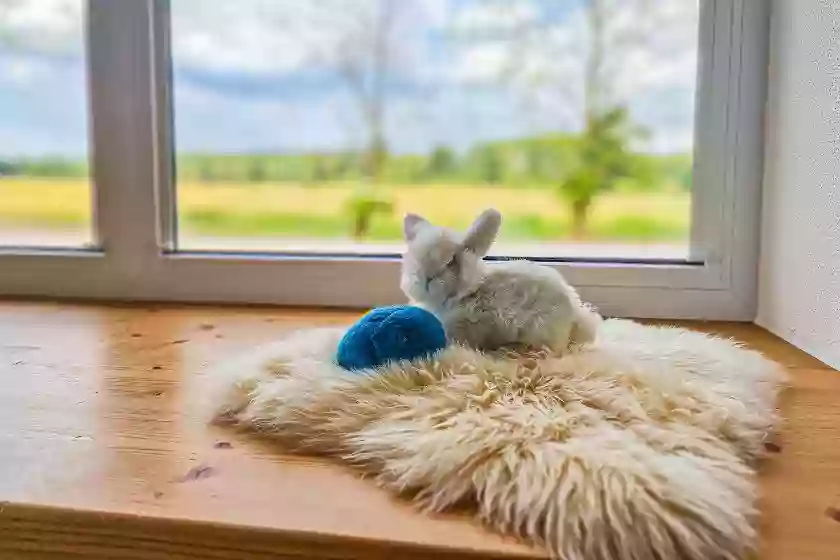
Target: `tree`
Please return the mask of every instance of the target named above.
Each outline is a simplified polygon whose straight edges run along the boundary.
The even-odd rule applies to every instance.
[[[365,132],[365,144],[361,170],[367,179],[377,182],[380,178],[388,158],[389,148],[386,131],[387,108],[390,100],[392,80],[406,73],[409,64],[399,64],[401,45],[395,29],[407,2],[403,0],[319,0],[318,2],[300,3],[299,16],[293,22],[285,21],[280,25],[289,28],[306,52],[313,68],[325,70],[339,80],[353,100]]]
[[[331,174],[327,159],[318,153],[314,158],[311,177],[313,182],[318,183],[322,183],[327,181],[331,178]]]
[[[216,171],[211,157],[201,156],[197,157],[198,177],[201,182],[214,182],[217,178]]]
[[[581,11],[569,13],[568,0],[481,0],[480,5],[486,10],[483,16],[471,21],[485,21],[484,28],[471,30],[465,38],[474,45],[493,47],[497,70],[486,79],[506,86],[521,103],[525,120],[532,115],[539,119],[533,126],[545,131],[545,115],[553,115],[560,129],[578,129],[575,164],[567,168],[555,179],[558,193],[569,205],[576,235],[584,235],[591,204],[598,194],[613,187],[616,180],[644,171],[631,152],[632,141],[645,131],[630,124],[629,103],[641,90],[673,86],[666,71],[639,72],[663,63],[684,67],[685,55],[697,46],[689,39],[696,35],[697,5],[691,2],[656,2],[652,0],[583,0]],[[530,161],[532,168],[542,167],[536,157]],[[606,149],[607,153],[597,155],[598,149]],[[557,13],[565,13],[566,18],[558,18]]]
[[[264,159],[258,156],[249,158],[246,175],[248,182],[264,182],[267,178]]]
[[[17,166],[13,163],[0,160],[0,177],[5,176],[12,176],[17,174]]]
[[[437,146],[434,150],[429,158],[427,169],[427,175],[435,178],[444,177],[454,172],[457,167],[457,159],[452,149],[446,146]]]
[[[477,153],[478,165],[478,169],[481,180],[490,184],[497,184],[503,179],[504,171],[504,163],[498,147],[490,145],[479,148]]]
[[[376,192],[369,188],[361,187],[351,195],[346,204],[346,208],[351,218],[353,238],[360,241],[365,239],[369,236],[371,224],[373,219],[377,214],[388,213],[392,211],[393,207],[392,201],[381,193]]]
[[[387,165],[390,151],[386,123],[391,96],[398,85],[401,95],[421,87],[418,75],[404,55],[405,43],[402,36],[406,29],[412,29],[412,17],[405,17],[413,4],[404,0],[319,0],[315,2],[294,2],[296,17],[289,19],[285,13],[278,25],[290,31],[296,45],[305,51],[308,70],[324,73],[341,83],[353,102],[364,132],[364,147],[361,157],[343,158],[336,175],[348,175],[353,169],[347,163],[359,167],[363,179],[374,185],[380,182]],[[362,186],[353,194],[345,209],[351,214],[352,234],[357,240],[368,236],[372,218],[377,214],[390,211],[392,206],[387,197],[371,188]]]
[[[612,102],[609,93],[609,79],[605,74],[607,39],[608,0],[587,0],[588,46],[585,62],[584,85],[584,99],[585,125],[579,139],[578,164],[558,186],[560,196],[569,203],[572,216],[572,233],[575,238],[585,237],[590,208],[597,195],[612,188],[619,179],[630,177],[636,169],[633,156],[629,145],[635,131],[629,121],[629,115],[626,107]]]
[[[345,179],[353,178],[357,173],[359,166],[359,155],[351,152],[344,152],[334,156],[335,163],[331,174],[331,178],[340,179]]]
[[[641,160],[630,150],[629,143],[633,131],[625,108],[614,108],[603,114],[597,113],[587,118],[587,124],[578,141],[578,164],[559,185],[558,190],[560,197],[568,202],[572,215],[572,233],[575,238],[585,237],[587,220],[592,203],[597,195],[613,188],[618,180],[642,175],[643,171]]]
[[[386,105],[388,100],[388,78],[391,71],[392,56],[394,49],[392,34],[398,0],[376,0],[373,12],[368,14],[357,14],[364,22],[352,28],[337,42],[338,48],[333,59],[337,70],[357,104],[364,124],[367,129],[367,147],[363,163],[363,171],[368,178],[378,182],[388,156],[388,147],[385,134]]]

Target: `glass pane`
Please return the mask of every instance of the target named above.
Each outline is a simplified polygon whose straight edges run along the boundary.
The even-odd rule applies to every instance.
[[[85,5],[84,0],[0,0],[0,245],[47,246],[83,246],[93,241],[91,184],[88,167],[87,89],[83,34]]]
[[[401,249],[401,217],[410,210],[443,225],[464,229],[483,208],[496,207],[506,218],[496,253],[538,256],[680,258],[688,256],[699,11],[698,0],[260,0],[209,3],[198,0],[173,0],[173,48],[180,248],[325,252],[394,251]]]

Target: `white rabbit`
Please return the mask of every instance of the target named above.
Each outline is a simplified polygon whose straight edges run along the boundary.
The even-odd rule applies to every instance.
[[[564,351],[572,345],[582,344],[593,341],[602,318],[582,302],[576,292],[555,269],[527,261],[517,261],[489,264],[482,260],[494,241],[501,224],[501,215],[496,210],[486,210],[473,224],[465,235],[434,225],[416,214],[408,214],[404,221],[404,233],[408,247],[403,259],[401,288],[412,302],[431,311],[442,321],[449,339],[480,350],[492,350],[507,346],[547,347],[557,351]]]

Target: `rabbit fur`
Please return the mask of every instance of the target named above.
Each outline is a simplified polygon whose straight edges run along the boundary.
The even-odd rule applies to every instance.
[[[465,234],[434,225],[420,215],[408,214],[404,220],[404,234],[408,247],[403,259],[401,288],[413,304],[426,308],[440,319],[450,340],[478,350],[496,350],[503,347],[517,347],[548,348],[555,351],[563,351],[574,345],[584,344],[594,340],[601,317],[581,301],[577,293],[555,269],[524,260],[490,264],[482,260],[495,240],[501,225],[501,214],[491,208],[480,215]]]

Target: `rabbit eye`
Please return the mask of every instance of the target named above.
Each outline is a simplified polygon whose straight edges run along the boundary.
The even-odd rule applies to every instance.
[[[457,255],[456,255],[452,257],[452,258],[447,264],[446,266],[449,268],[453,268],[453,267],[457,266]]]

